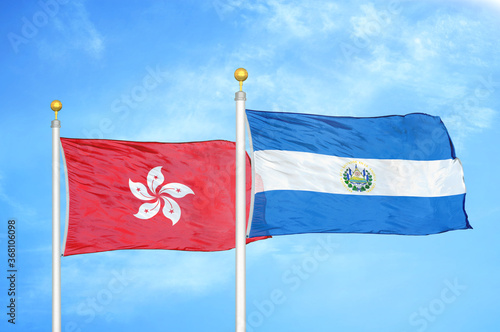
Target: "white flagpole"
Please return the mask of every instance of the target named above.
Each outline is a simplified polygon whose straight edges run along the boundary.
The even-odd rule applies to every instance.
[[[236,254],[236,332],[246,332],[246,254],[246,190],[246,162],[245,139],[245,108],[246,94],[242,89],[243,82],[248,76],[247,70],[240,68],[235,71],[234,77],[239,81],[240,89],[235,95],[236,109],[236,228],[235,232],[236,242],[235,248]]]
[[[51,104],[51,108],[55,113],[55,119],[51,122],[52,134],[52,332],[61,332],[61,282],[60,227],[60,126],[60,122],[57,118],[58,112],[62,109],[61,101],[55,100]]]

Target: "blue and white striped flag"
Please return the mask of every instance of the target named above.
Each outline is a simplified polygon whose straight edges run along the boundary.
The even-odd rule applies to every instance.
[[[252,144],[253,194],[252,222],[248,233],[250,237],[304,233],[367,233],[424,235],[471,228],[464,207],[466,192],[460,160],[456,158],[453,145],[446,129],[439,117],[419,113],[402,116],[392,116],[365,118],[321,116],[317,115],[246,110]]]

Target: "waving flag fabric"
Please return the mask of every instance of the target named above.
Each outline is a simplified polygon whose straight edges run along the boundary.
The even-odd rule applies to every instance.
[[[454,230],[471,228],[464,208],[465,190],[462,165],[456,157],[453,145],[446,129],[439,117],[421,114],[367,118],[339,117],[246,110],[250,130],[253,151],[254,201],[249,237],[319,232],[404,234],[409,235],[424,235]]]
[[[65,256],[77,254],[123,249],[168,249],[198,251],[211,251],[231,249],[235,247],[235,143],[226,141],[215,141],[184,143],[163,143],[61,138],[66,166],[68,191],[68,216],[64,252]],[[247,178],[247,202],[250,202],[250,174]],[[247,157],[247,168],[250,173],[250,163]]]

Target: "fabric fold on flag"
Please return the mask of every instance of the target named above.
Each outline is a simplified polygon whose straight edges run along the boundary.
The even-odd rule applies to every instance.
[[[252,148],[253,192],[253,209],[248,233],[250,237],[318,232],[399,234],[408,235],[425,235],[460,229],[471,229],[465,209],[465,188],[463,170],[460,160],[455,156],[454,147],[441,118],[420,113],[370,118],[338,117],[305,114],[246,110],[250,132]]]
[[[63,256],[123,249],[163,249],[197,251],[215,251],[232,249],[235,245],[235,143],[227,141],[214,141],[178,143],[137,142],[113,140],[61,138],[67,178],[67,217]],[[247,216],[249,210],[251,189],[250,160],[247,155]],[[248,239],[247,243],[256,240]]]

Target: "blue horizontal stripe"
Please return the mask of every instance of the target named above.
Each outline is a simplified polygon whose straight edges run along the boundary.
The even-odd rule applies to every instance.
[[[399,197],[348,195],[320,193],[305,191],[278,191],[263,192],[256,194],[250,237],[263,236],[268,236],[304,233],[364,233],[418,235],[425,235],[439,233],[454,230],[471,228],[464,207],[465,194],[433,198],[421,197]]]
[[[452,142],[444,125],[439,117],[420,113],[409,114],[404,116],[391,116],[364,118],[323,116],[319,115],[247,110],[247,118],[249,123],[254,151],[265,150],[281,150],[307,152],[351,158],[424,160],[434,160],[455,159],[455,154]]]

